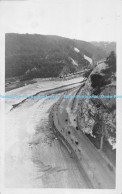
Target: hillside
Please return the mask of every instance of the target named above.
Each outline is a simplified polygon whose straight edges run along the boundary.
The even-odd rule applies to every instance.
[[[90,65],[89,61],[84,58],[84,54],[94,60],[98,60],[107,56],[106,51],[103,49],[93,45],[93,44],[83,41],[70,39],[58,36],[46,35],[41,35],[33,34],[35,35],[25,34],[16,34],[10,33],[5,36],[5,72],[6,78],[10,77],[19,76],[23,76],[23,79],[26,79],[36,77],[56,77],[62,74],[72,73],[81,70],[88,68]]]
[[[116,51],[116,43],[114,42],[104,42],[106,41],[102,42],[96,42],[94,41],[90,43],[94,44],[92,45],[99,47],[101,49],[105,50],[107,52],[108,56],[111,51],[117,52]]]

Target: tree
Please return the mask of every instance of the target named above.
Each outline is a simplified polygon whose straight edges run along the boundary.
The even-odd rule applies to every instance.
[[[106,57],[106,62],[109,66],[112,72],[116,72],[116,55],[114,51],[113,50],[107,58]]]
[[[112,111],[107,107],[105,103],[104,103],[99,99],[92,99],[93,104],[94,104],[95,109],[94,111],[93,106],[91,110],[90,109],[88,110],[89,116],[90,117],[95,120],[92,130],[92,134],[96,137],[99,142],[99,144],[98,146],[101,151],[103,150],[104,139],[106,139],[108,142],[108,139],[112,138],[115,139],[116,133],[116,113],[115,109]],[[93,108],[93,112],[92,111]]]

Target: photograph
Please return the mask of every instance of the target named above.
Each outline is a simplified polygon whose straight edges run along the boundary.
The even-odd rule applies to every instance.
[[[28,188],[47,189],[45,188],[86,189],[116,189],[116,104],[117,100],[122,100],[122,92],[116,92],[117,68],[117,15],[118,1],[112,0],[40,0],[28,1],[1,1],[4,10],[2,24],[4,29],[5,47],[5,93],[1,93],[0,98],[5,101],[4,151],[4,187],[9,189],[16,188],[24,189]]]

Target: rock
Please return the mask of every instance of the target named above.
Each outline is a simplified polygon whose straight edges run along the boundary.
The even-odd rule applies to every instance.
[[[106,63],[102,63],[95,67],[95,68],[91,73],[88,78],[85,85],[82,89],[81,95],[92,96],[97,94],[98,98],[81,98],[79,101],[78,111],[80,116],[78,120],[82,130],[84,133],[91,134],[97,133],[102,134],[102,129],[104,129],[104,135],[105,137],[108,141],[110,144],[110,139],[114,138],[115,140],[116,129],[116,98],[101,98],[102,95],[107,96],[114,96],[116,93],[116,84],[115,79],[113,83],[113,81],[112,74],[107,64]],[[115,146],[115,141],[114,142],[114,148]]]

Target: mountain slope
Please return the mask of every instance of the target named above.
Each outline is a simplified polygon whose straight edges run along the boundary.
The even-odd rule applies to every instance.
[[[90,43],[94,44],[92,45],[99,47],[101,49],[105,50],[108,55],[109,55],[111,51],[117,52],[116,51],[116,43],[114,42],[107,42],[105,41],[101,42],[96,42],[94,41]]]
[[[84,58],[84,54],[85,55],[96,60],[106,57],[106,51],[91,44],[87,42],[78,40],[74,40],[58,36],[48,35],[41,35],[33,34],[35,35],[25,34],[16,34],[10,33],[6,34],[5,41],[5,49],[6,47],[5,56],[5,62],[6,68],[5,70],[6,78],[9,77],[24,75],[26,77],[55,77],[59,76],[62,72],[64,73],[66,68],[67,73],[72,73],[89,67],[90,63]]]

